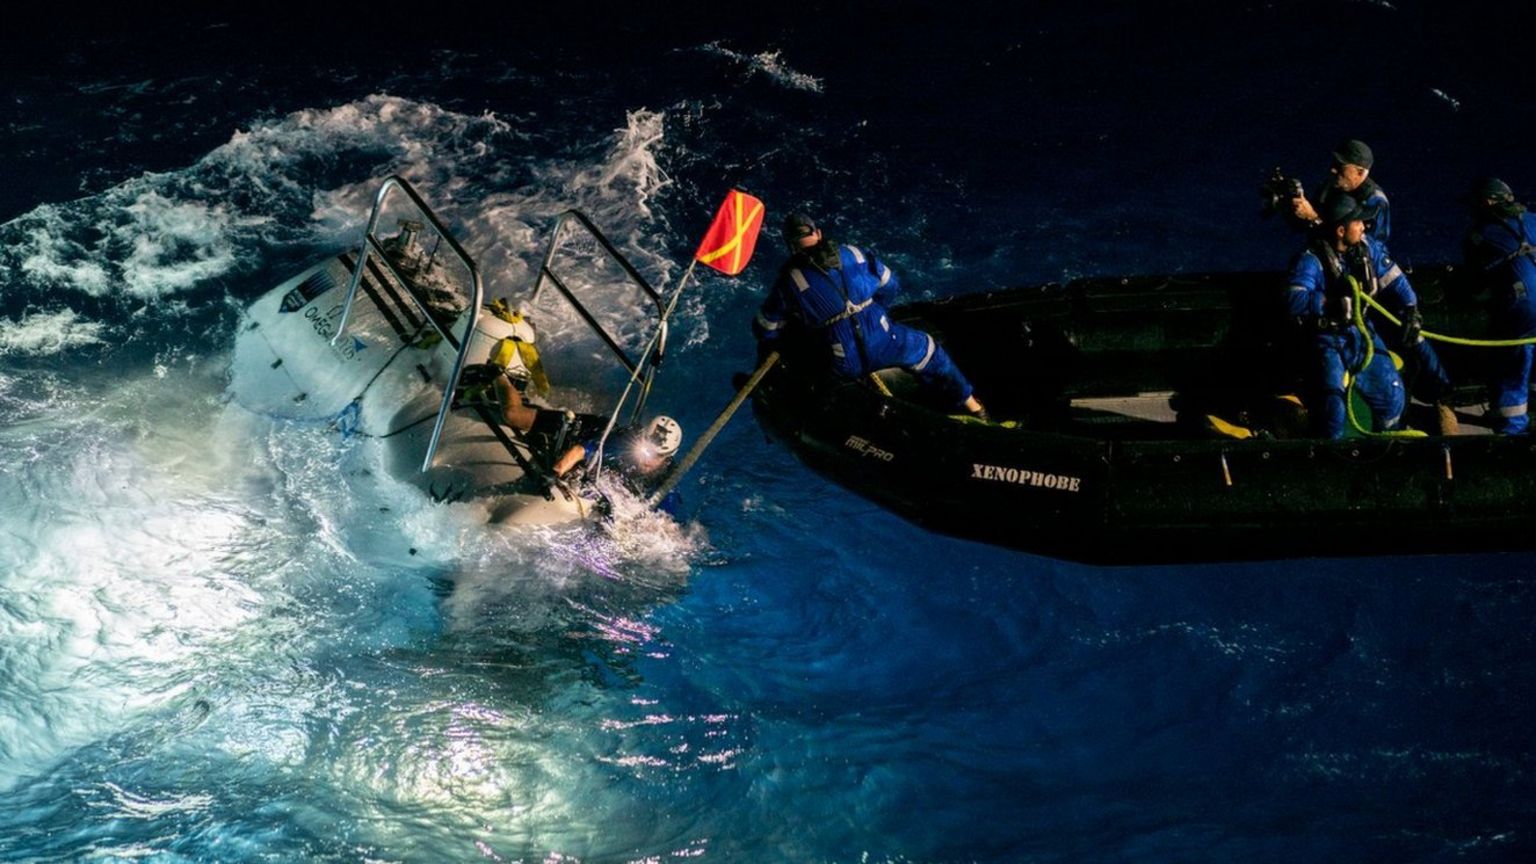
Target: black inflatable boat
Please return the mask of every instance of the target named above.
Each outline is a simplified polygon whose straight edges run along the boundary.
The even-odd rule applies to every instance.
[[[898,307],[892,316],[938,337],[976,386],[998,424],[950,418],[929,404],[910,376],[891,369],[863,382],[838,379],[808,353],[789,351],[753,394],[755,413],[766,429],[789,444],[804,462],[853,490],[932,530],[1072,560],[1115,564],[1536,548],[1536,439],[1495,437],[1481,427],[1480,351],[1449,346],[1440,353],[1457,380],[1463,435],[1327,440],[1311,437],[1297,399],[1308,364],[1304,339],[1282,312],[1283,275],[1276,273],[1229,273],[1083,280]],[[1454,270],[1440,266],[1411,273],[1429,331],[1476,337],[1487,329],[1478,298],[1457,296]],[[1434,431],[1428,406],[1410,406],[1409,422]]]

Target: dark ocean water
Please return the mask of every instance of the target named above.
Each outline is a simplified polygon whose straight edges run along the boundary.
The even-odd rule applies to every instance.
[[[770,223],[798,208],[897,267],[911,300],[1089,275],[1282,268],[1296,239],[1258,214],[1257,182],[1275,164],[1317,183],[1336,139],[1363,137],[1394,205],[1392,251],[1408,263],[1451,260],[1459,248],[1461,191],[1484,172],[1536,191],[1536,102],[1520,3],[1322,2],[840,7],[462,9],[95,13],[11,26],[0,71],[0,643],[0,860],[804,862],[1523,861],[1536,857],[1534,557],[1526,554],[1099,569],[927,534],[812,474],[741,415],[684,483],[681,520],[606,539],[569,531],[485,532],[466,507],[437,506],[381,474],[370,442],[247,412],[229,398],[230,353],[241,309],[304,265],[355,241],[380,178],[401,172],[452,222],[496,289],[524,289],[556,214],[572,205],[587,211],[656,283],[674,282],[725,189],[737,184],[766,200]],[[680,307],[677,344],[653,399],[695,432],[710,421],[753,356],[747,324],[779,259],[770,241],[740,279],[704,276]]]

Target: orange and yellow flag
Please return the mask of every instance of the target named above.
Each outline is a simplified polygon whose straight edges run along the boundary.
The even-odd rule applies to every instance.
[[[737,275],[745,268],[754,250],[763,219],[764,207],[761,200],[734,188],[727,195],[695,255],[695,259],[727,275]]]

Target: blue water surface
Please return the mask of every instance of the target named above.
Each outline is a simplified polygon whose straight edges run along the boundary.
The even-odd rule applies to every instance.
[[[1483,173],[1535,190],[1536,84],[1517,49],[1524,11],[1517,3],[1323,2],[1126,4],[1095,1],[1018,6],[810,4],[732,9],[375,10],[120,12],[24,22],[6,34],[0,106],[0,594],[0,859],[22,861],[676,861],[937,862],[1524,861],[1536,856],[1534,558],[1530,553],[1126,568],[1087,567],[925,532],[809,471],[742,412],[687,478],[679,520],[637,518],[618,534],[488,529],[473,505],[436,505],[384,473],[373,441],[245,410],[228,393],[240,310],[297,270],[356,241],[380,178],[404,174],[455,227],[497,294],[526,290],[558,212],[582,208],[657,285],[675,285],[725,189],[739,185],[766,201],[770,225],[797,208],[894,265],[911,300],[1104,274],[1282,269],[1298,239],[1259,214],[1256,185],[1273,165],[1319,183],[1338,138],[1368,140],[1394,208],[1392,251],[1406,263],[1455,260],[1465,219],[1458,196]],[[685,295],[655,400],[694,434],[711,421],[754,356],[748,324],[780,258],[770,234],[740,278],[704,273]]]

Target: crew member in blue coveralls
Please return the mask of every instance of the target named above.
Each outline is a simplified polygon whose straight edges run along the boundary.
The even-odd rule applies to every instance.
[[[1350,139],[1339,143],[1332,152],[1333,163],[1330,169],[1333,179],[1316,191],[1316,206],[1303,195],[1292,200],[1293,216],[1303,224],[1317,226],[1321,220],[1318,211],[1326,207],[1339,196],[1347,196],[1355,200],[1369,216],[1367,222],[1367,235],[1383,244],[1388,242],[1390,234],[1390,215],[1388,197],[1378,184],[1368,176],[1375,161],[1371,149],[1362,141]]]
[[[1465,239],[1464,252],[1469,277],[1478,289],[1488,289],[1492,337],[1496,339],[1518,339],[1536,336],[1536,246],[1536,218],[1517,202],[1511,188],[1501,180],[1490,178],[1479,183],[1470,195],[1475,224]],[[1533,355],[1533,345],[1488,349],[1496,352],[1490,389],[1490,413],[1495,431],[1508,436],[1528,433],[1528,394]]]
[[[1402,271],[1391,260],[1385,242],[1370,233],[1370,223],[1380,215],[1361,203],[1361,196],[1351,193],[1328,195],[1312,232],[1311,257],[1340,272],[1341,279],[1350,255],[1358,259],[1354,274],[1366,292],[1387,308],[1401,323],[1394,326],[1372,310],[1363,310],[1375,329],[1381,328],[1385,344],[1400,356],[1411,395],[1436,408],[1438,431],[1445,436],[1459,433],[1459,424],[1454,411],[1447,401],[1451,388],[1450,378],[1431,343],[1422,336],[1422,317],[1417,307],[1417,298]],[[1334,221],[1341,218],[1357,219],[1365,227],[1361,238],[1336,254],[1328,251],[1336,245],[1340,232],[1354,236]],[[1344,155],[1370,162],[1370,152],[1359,142],[1349,141],[1339,146]],[[1367,261],[1386,261],[1387,267],[1365,266]],[[1385,202],[1384,196],[1370,195],[1364,200]],[[1356,145],[1364,152],[1350,152],[1350,145]],[[1346,164],[1341,167],[1347,172],[1357,166]]]
[[[1317,191],[1317,210],[1304,196],[1293,201],[1296,217],[1312,227],[1320,224],[1319,210],[1328,210],[1339,198],[1348,197],[1358,203],[1363,211],[1367,237],[1385,246],[1390,236],[1390,215],[1388,198],[1379,185],[1370,176],[1375,157],[1367,144],[1355,138],[1339,142],[1332,152],[1333,163],[1330,169],[1333,179]],[[1381,327],[1385,343],[1404,360],[1403,376],[1411,396],[1436,406],[1443,434],[1455,434],[1458,430],[1454,412],[1445,402],[1450,390],[1450,379],[1433,348],[1421,335],[1422,322],[1417,309],[1406,310],[1403,327]],[[1378,327],[1386,322],[1377,320]]]
[[[1306,249],[1298,255],[1292,267],[1287,294],[1288,309],[1312,334],[1313,348],[1319,364],[1312,407],[1319,420],[1320,432],[1330,438],[1343,437],[1347,425],[1346,372],[1355,375],[1355,388],[1371,410],[1373,426],[1377,432],[1397,427],[1406,403],[1402,382],[1385,346],[1367,320],[1366,328],[1375,347],[1371,363],[1362,370],[1367,350],[1366,337],[1354,323],[1353,293],[1345,277],[1353,276],[1364,284],[1378,284],[1384,305],[1411,306],[1417,301],[1407,280],[1387,254],[1384,246],[1365,237],[1364,212],[1350,196],[1338,196],[1326,207]]]
[[[752,325],[761,348],[772,346],[783,337],[787,327],[798,325],[811,343],[825,347],[834,370],[850,379],[884,368],[903,367],[939,395],[945,409],[988,421],[987,413],[974,394],[971,384],[930,334],[890,320],[884,304],[899,290],[899,282],[891,270],[877,259],[852,245],[839,245],[827,239],[808,216],[792,212],[783,223],[783,238],[790,253]]]

